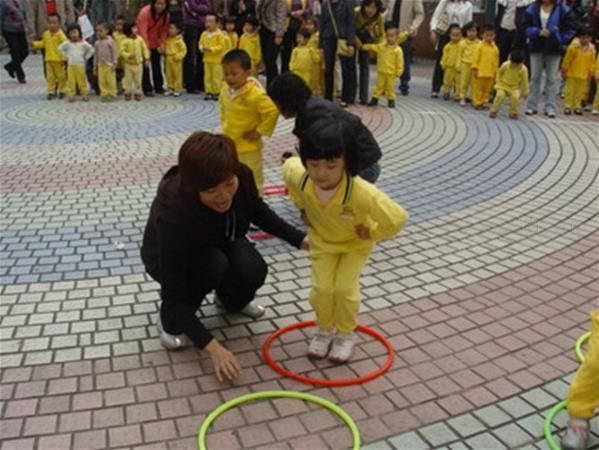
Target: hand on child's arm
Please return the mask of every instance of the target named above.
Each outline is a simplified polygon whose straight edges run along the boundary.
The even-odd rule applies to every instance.
[[[368,224],[364,223],[355,226],[355,230],[359,238],[363,240],[370,240],[371,238],[370,227]]]
[[[243,136],[244,139],[250,141],[254,141],[260,139],[261,137],[260,133],[255,130],[251,130],[244,133]]]
[[[303,240],[300,246],[300,249],[308,251],[310,250],[310,245],[309,240],[307,235]]]

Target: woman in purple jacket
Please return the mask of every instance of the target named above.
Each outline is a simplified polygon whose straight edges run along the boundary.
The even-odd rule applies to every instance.
[[[210,5],[209,0],[182,0],[183,20],[183,35],[187,50],[184,60],[184,71],[183,75],[185,88],[188,93],[198,93],[204,90],[203,82],[204,78],[202,53],[199,50],[198,43],[200,35],[205,29],[205,17],[210,11]]]

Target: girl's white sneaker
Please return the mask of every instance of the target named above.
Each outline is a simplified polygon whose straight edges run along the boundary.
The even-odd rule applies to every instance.
[[[311,340],[309,345],[308,354],[309,357],[317,359],[322,359],[326,358],[334,338],[335,334],[332,332],[322,330],[318,330],[314,335]]]
[[[339,363],[344,363],[350,360],[355,346],[355,337],[354,333],[337,333],[333,341],[332,348],[329,354],[328,359],[331,361]]]

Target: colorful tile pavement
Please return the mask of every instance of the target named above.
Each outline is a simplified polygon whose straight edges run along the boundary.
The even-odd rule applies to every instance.
[[[376,247],[363,276],[360,322],[381,332],[395,347],[395,363],[389,372],[366,384],[341,388],[315,387],[280,377],[261,360],[261,345],[270,333],[286,325],[313,318],[306,298],[310,288],[309,258],[278,240],[259,241],[258,247],[268,260],[270,273],[256,300],[269,310],[260,321],[223,313],[209,298],[200,312],[206,325],[239,357],[244,373],[233,385],[219,385],[207,358],[195,349],[167,353],[159,345],[155,325],[159,299],[158,286],[145,275],[139,256],[139,246],[149,206],[162,173],[175,161],[179,146],[191,131],[218,129],[217,105],[188,96],[106,104],[94,99],[89,103],[46,102],[39,55],[27,59],[28,84],[22,86],[4,78],[0,79],[0,211],[0,449],[194,449],[201,420],[220,403],[243,394],[278,389],[307,392],[326,398],[345,409],[358,423],[365,449],[546,449],[542,428],[544,414],[564,396],[577,364],[572,350],[576,338],[589,328],[588,311],[599,306],[599,122],[589,117],[509,121],[502,112],[497,121],[454,103],[428,99],[426,66],[417,67],[411,96],[400,98],[398,109],[352,107],[377,136],[384,150],[383,171],[378,185],[410,211],[411,221],[403,234]],[[209,449],[349,449],[352,436],[339,419],[329,412],[301,401],[279,399],[248,404],[227,412],[215,421],[207,439]],[[307,333],[296,331],[274,343],[272,355],[288,369],[327,379],[354,377],[372,372],[386,360],[385,349],[371,338],[363,338],[351,363],[341,367],[305,358]],[[281,121],[265,149],[267,183],[279,184],[278,156],[294,144],[291,121]],[[269,197],[269,203],[284,219],[299,225],[297,214],[286,197]],[[565,416],[559,415],[553,428],[563,430]],[[599,449],[599,436],[593,435],[592,446]]]

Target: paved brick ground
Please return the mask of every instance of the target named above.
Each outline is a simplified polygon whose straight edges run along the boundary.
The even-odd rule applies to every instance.
[[[216,106],[191,97],[147,99],[140,103],[84,103],[45,102],[39,57],[27,59],[28,85],[0,79],[1,160],[0,171],[0,423],[1,449],[192,449],[203,417],[222,402],[245,393],[277,388],[310,392],[338,403],[356,420],[368,450],[437,448],[460,449],[546,448],[541,432],[544,413],[563,396],[576,365],[572,349],[575,339],[589,327],[588,311],[599,306],[598,121],[588,117],[508,121],[503,113],[495,122],[479,113],[427,97],[427,66],[417,67],[412,96],[399,99],[398,109],[353,107],[380,140],[385,152],[380,186],[411,212],[411,224],[398,238],[378,245],[363,276],[361,323],[376,328],[395,345],[396,361],[389,373],[364,385],[344,388],[317,388],[281,378],[261,361],[260,346],[272,330],[313,317],[306,299],[310,284],[308,255],[273,239],[257,244],[269,262],[270,274],[256,301],[268,307],[268,314],[259,321],[224,314],[209,299],[201,311],[206,323],[238,356],[244,368],[243,377],[232,385],[219,386],[207,359],[195,350],[167,353],[156,339],[157,285],[145,275],[137,254],[148,207],[162,173],[175,161],[179,145],[192,130],[217,128]],[[249,404],[223,414],[215,423],[207,440],[210,448],[318,449],[350,447],[350,435],[340,421],[328,412],[300,401],[276,400]],[[386,359],[383,346],[364,336],[351,365],[337,366],[304,358],[308,331],[288,334],[273,346],[272,354],[288,368],[314,376],[332,378],[360,376],[373,370]],[[267,182],[279,183],[277,156],[294,143],[290,121],[281,121],[266,149]],[[297,215],[287,199],[278,196],[268,201],[285,219],[298,224]],[[556,419],[555,432],[563,428],[564,416]]]

